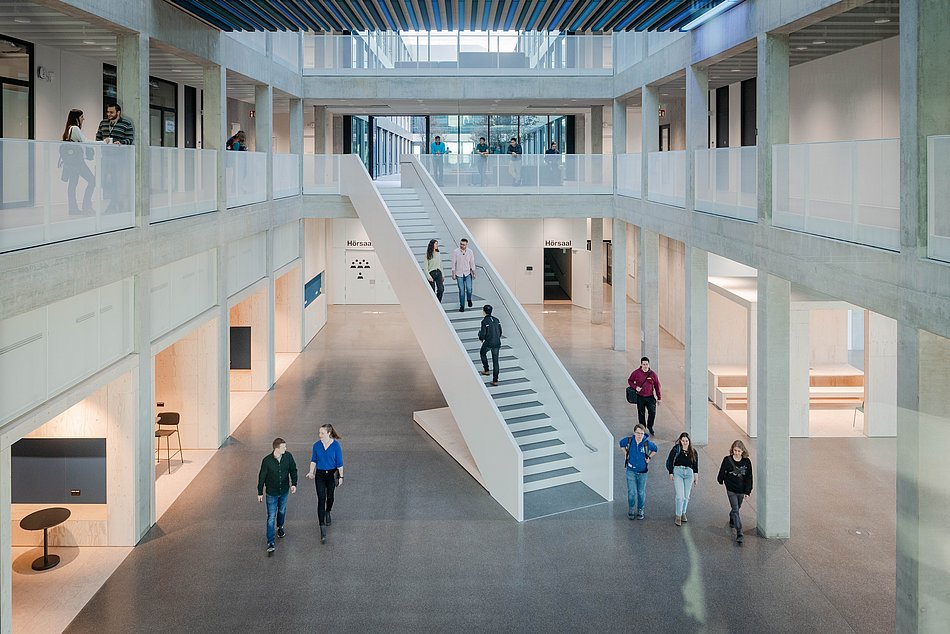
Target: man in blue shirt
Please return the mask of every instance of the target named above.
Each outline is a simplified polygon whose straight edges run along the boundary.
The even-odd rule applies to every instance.
[[[444,170],[444,156],[447,152],[447,146],[441,141],[441,137],[437,135],[430,148],[430,152],[433,156],[433,165],[434,177],[438,185],[442,186]]]
[[[287,498],[289,493],[295,493],[298,477],[297,468],[292,454],[286,451],[286,442],[281,438],[275,438],[272,444],[273,452],[264,457],[260,467],[257,491],[259,503],[265,501],[265,487],[266,489],[267,522],[266,526],[267,552],[272,554],[275,549],[274,541],[275,531],[275,524],[277,537],[285,537],[284,524]]]
[[[648,474],[648,464],[658,449],[645,432],[644,426],[638,423],[634,428],[632,436],[622,438],[619,442],[620,447],[627,450],[625,464],[628,493],[628,518],[643,520],[646,495],[646,485]]]

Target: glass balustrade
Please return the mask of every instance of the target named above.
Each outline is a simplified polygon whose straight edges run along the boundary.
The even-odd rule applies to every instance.
[[[324,155],[304,154],[303,159],[303,178],[302,189],[304,194],[340,194],[340,163],[341,155]]]
[[[0,251],[9,251],[133,227],[135,222],[134,147],[128,146],[82,143],[0,139]]]
[[[685,169],[686,151],[666,151],[664,152],[649,152],[648,157],[648,200],[679,207],[685,207],[685,197],[686,193],[685,182]]]
[[[744,220],[757,221],[757,147],[745,147],[708,149],[695,151],[695,210]]]
[[[641,198],[642,194],[642,155],[639,153],[631,153],[627,154],[616,155],[617,184],[617,193],[621,195],[629,196],[637,198]]]
[[[300,72],[300,42],[301,34],[298,32],[282,32],[278,31],[271,34],[272,40],[272,47],[273,57],[275,61],[295,72]]]
[[[273,196],[275,199],[298,195],[301,193],[300,182],[300,167],[299,156],[295,154],[279,154],[275,153],[273,156]]]
[[[899,226],[900,159],[898,138],[857,141],[781,145],[773,146],[773,225],[779,227],[896,251],[900,249]]]
[[[491,155],[487,156],[450,154],[443,157],[435,155],[423,155],[420,160],[446,194],[519,194],[530,193],[553,194],[613,194],[613,155],[567,155],[561,154],[543,155],[527,154],[515,159],[508,155]]]
[[[950,174],[950,135],[928,136],[928,257],[944,261],[950,262],[950,178],[946,175]]]
[[[229,208],[266,201],[267,196],[266,185],[266,172],[267,154],[263,152],[250,152],[226,151],[227,208]]]
[[[149,222],[153,223],[171,219],[180,218],[217,210],[217,152],[213,150],[202,150],[186,148],[176,148],[150,147],[149,169],[150,173],[149,188],[150,195]]]

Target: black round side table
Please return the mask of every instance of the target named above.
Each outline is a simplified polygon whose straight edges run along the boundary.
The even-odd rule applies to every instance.
[[[32,569],[39,571],[51,569],[60,562],[60,556],[48,553],[48,529],[63,523],[70,517],[71,513],[69,509],[61,507],[53,507],[34,512],[23,518],[20,522],[20,527],[25,530],[44,530],[44,553],[42,558],[37,558],[32,564]]]

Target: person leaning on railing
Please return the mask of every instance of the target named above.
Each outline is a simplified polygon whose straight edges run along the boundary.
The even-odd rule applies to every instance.
[[[129,179],[120,176],[127,169],[124,165],[124,157],[117,156],[112,152],[104,152],[100,170],[104,198],[110,200],[104,213],[115,213],[132,210],[131,199],[129,192]],[[121,106],[114,102],[107,105],[106,112],[106,118],[100,122],[96,135],[96,140],[115,145],[134,145],[134,127],[131,120],[121,115]]]

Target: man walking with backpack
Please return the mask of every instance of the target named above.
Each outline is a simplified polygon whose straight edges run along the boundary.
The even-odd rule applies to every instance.
[[[487,376],[489,371],[487,354],[490,349],[492,357],[493,373],[492,387],[498,385],[499,377],[499,357],[502,335],[502,328],[499,320],[492,315],[493,309],[491,305],[487,304],[482,308],[485,316],[481,322],[478,338],[483,342],[479,352],[483,367],[481,374]]]
[[[661,387],[658,377],[654,371],[650,369],[650,358],[643,356],[641,360],[640,367],[633,371],[628,380],[628,385],[636,391],[637,396],[638,422],[648,430],[651,436],[655,435],[654,428],[657,402],[661,400]]]

